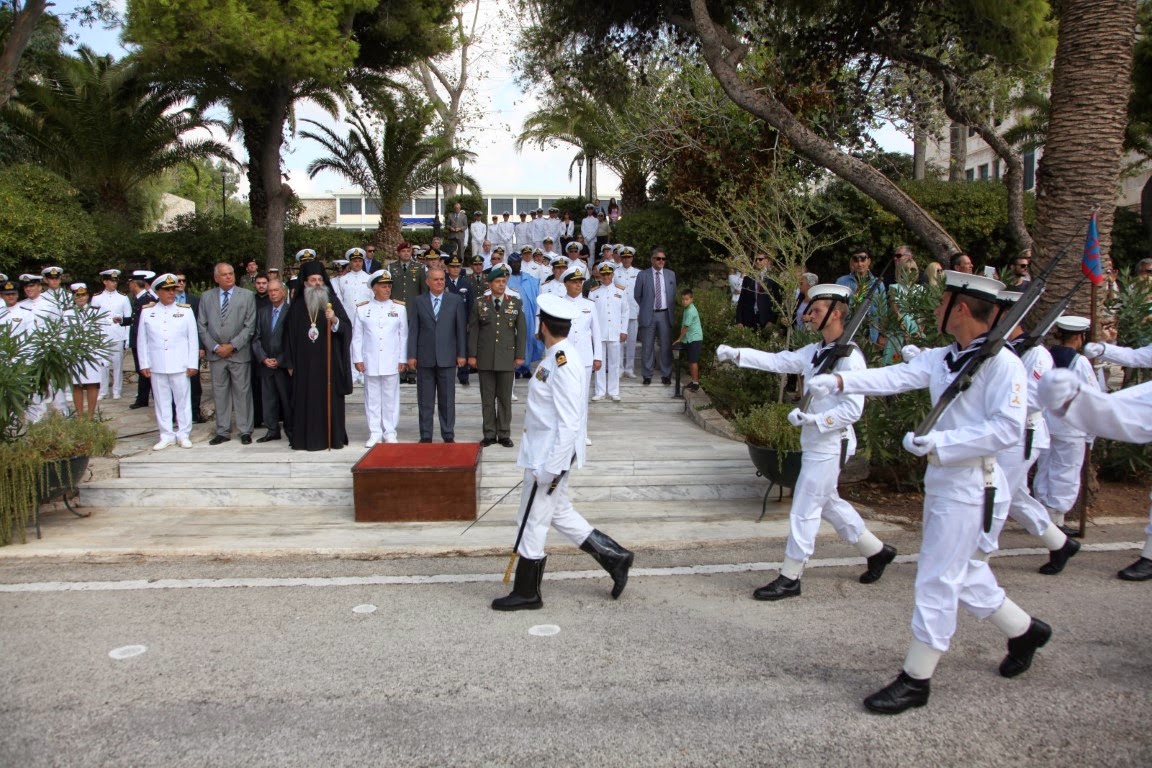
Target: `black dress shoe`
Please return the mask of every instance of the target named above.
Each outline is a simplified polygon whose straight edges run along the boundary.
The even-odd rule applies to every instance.
[[[1073,538],[1080,538],[1080,533],[1078,527],[1072,527],[1062,524],[1057,527],[1067,536]]]
[[[514,446],[513,441],[509,438],[500,438],[498,442],[503,447],[510,448]]]
[[[670,377],[663,377],[661,378],[661,382],[664,386],[668,386],[672,383]]]
[[[192,418],[193,423],[200,424],[207,423],[207,419],[201,415],[197,415]]]
[[[148,403],[142,403],[134,402],[127,407],[133,410],[148,407]]]
[[[753,594],[754,599],[765,601],[775,601],[801,595],[801,586],[800,579],[792,579],[779,575],[774,581],[763,587],[756,589]]]
[[[1119,571],[1117,575],[1119,579],[1129,581],[1144,581],[1152,579],[1152,559],[1141,557],[1138,560],[1123,570]]]
[[[650,385],[652,381],[650,377],[644,377],[642,381],[642,385],[646,386]]]
[[[872,556],[867,558],[867,570],[859,578],[860,583],[865,584],[870,584],[879,580],[882,576],[886,568],[895,558],[897,554],[897,550],[892,546],[885,544],[879,552]]]
[[[910,708],[923,706],[927,704],[930,693],[930,679],[918,680],[901,671],[897,678],[886,687],[867,697],[863,703],[868,710],[874,713],[892,715],[898,714]]]
[[[481,442],[481,447],[488,447],[495,444],[497,442],[496,438],[491,438],[485,437]]]
[[[268,433],[261,437],[256,440],[257,443],[265,443],[270,441],[279,440],[281,439],[281,435],[278,433],[274,434],[272,433]]]
[[[252,438],[250,434],[242,434],[240,438],[241,444],[246,445],[250,445],[252,442]]]
[[[423,444],[428,443],[432,443],[432,439],[430,438],[420,438],[419,443]]]
[[[443,442],[447,444],[455,443],[454,438],[443,438]]]
[[[213,446],[218,445],[230,441],[230,437],[220,435],[216,435],[208,441],[209,445]]]
[[[470,384],[469,380],[465,379],[459,379],[459,383],[463,386],[466,387],[470,386]]]
[[[1003,677],[1010,678],[1020,675],[1030,668],[1036,650],[1045,645],[1051,637],[1052,628],[1043,621],[1033,618],[1028,629],[1023,635],[1007,640],[1008,654],[999,666],[999,672]]]
[[[1078,553],[1081,548],[1081,544],[1073,538],[1067,538],[1064,544],[1060,549],[1049,552],[1049,562],[1041,566],[1038,570],[1039,573],[1045,575],[1054,575],[1058,574],[1063,570],[1069,559]]]

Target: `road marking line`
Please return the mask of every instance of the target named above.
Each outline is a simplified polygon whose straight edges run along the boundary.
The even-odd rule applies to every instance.
[[[446,574],[434,575],[253,578],[179,579],[67,582],[60,581],[0,584],[0,593],[90,592],[189,589],[375,586],[481,583],[503,581],[502,573],[485,574]],[[633,568],[630,573],[634,576],[676,576],[721,574],[778,570],[783,562],[752,562],[743,563],[647,568]],[[1083,544],[1081,552],[1110,552],[1142,549],[1143,541]],[[806,569],[863,565],[864,557],[813,559],[806,565]],[[598,570],[562,571],[547,574],[547,580],[554,581],[601,578],[605,574]],[[1046,555],[1049,551],[1040,547],[996,551],[993,558]],[[894,563],[915,563],[919,554],[898,556]]]

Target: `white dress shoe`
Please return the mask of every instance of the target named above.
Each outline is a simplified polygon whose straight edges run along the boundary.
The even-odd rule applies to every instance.
[[[515,393],[512,393],[511,398],[512,402],[517,402],[519,399]]]
[[[187,438],[183,438],[178,440],[178,444],[181,448],[186,449],[191,449],[193,446],[191,440]]]
[[[610,396],[610,398],[613,402],[620,402],[621,400],[620,396],[616,395]]]
[[[602,401],[605,397],[598,395],[591,397],[591,402],[598,402]]]
[[[396,436],[386,436],[383,441],[384,443],[389,444],[396,444],[399,442]]]
[[[380,438],[375,436],[371,436],[365,443],[365,448],[370,448],[377,444],[381,442]]]
[[[587,446],[591,446],[592,444],[592,442],[589,437],[585,439],[585,445]]]
[[[163,439],[153,446],[152,450],[156,451],[160,451],[165,449],[175,444],[174,440]]]

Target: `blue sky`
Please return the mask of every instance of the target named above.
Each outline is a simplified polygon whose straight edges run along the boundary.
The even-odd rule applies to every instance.
[[[480,3],[475,65],[471,70],[471,98],[484,116],[461,134],[478,158],[465,169],[476,177],[487,195],[507,192],[578,193],[578,183],[575,177],[569,180],[568,169],[576,150],[565,147],[543,150],[526,148],[518,154],[513,145],[525,117],[540,106],[535,94],[522,92],[515,82],[509,56],[518,20],[512,12],[513,4],[508,0],[469,0],[464,7],[473,10],[475,1]],[[325,172],[310,180],[304,169],[321,153],[317,143],[291,136],[285,144],[284,165],[291,185],[298,195],[305,196],[349,187],[341,176]],[[119,43],[119,31],[74,26],[70,29],[79,43],[87,45],[98,52],[120,56],[127,52]],[[911,152],[911,141],[890,127],[876,133],[877,140],[887,149]],[[338,133],[344,129],[316,106],[306,103],[298,108],[297,117],[314,119],[333,126]],[[600,169],[599,190],[605,199],[614,195],[619,180],[607,169]],[[58,0],[52,10],[63,17],[83,2],[75,0]],[[240,142],[233,140],[231,144],[236,157],[242,160],[245,156]],[[124,0],[117,0],[116,4],[123,12]]]

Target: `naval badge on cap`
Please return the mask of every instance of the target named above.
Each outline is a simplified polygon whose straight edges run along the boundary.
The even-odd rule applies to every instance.
[[[178,281],[175,275],[171,273],[165,273],[156,278],[151,287],[153,291],[164,289],[174,289],[178,288]]]
[[[392,284],[392,278],[389,271],[382,269],[372,273],[370,280],[370,286],[374,286],[378,284]]]
[[[0,285],[0,293],[13,293],[17,292],[17,286],[13,281],[5,279]]]
[[[117,280],[122,272],[117,269],[106,269],[99,273],[102,278],[107,279]]]
[[[305,248],[298,251],[295,255],[295,259],[299,262],[303,262],[308,260],[312,260],[316,258],[316,254],[315,250],[309,248]]]
[[[613,274],[615,268],[613,262],[605,261],[600,264],[597,268],[598,274]]]
[[[586,276],[585,276],[584,271],[580,265],[571,265],[568,269],[562,276],[562,280],[565,282],[577,280],[584,280]]]
[[[347,250],[344,255],[344,258],[349,260],[357,258],[364,259],[366,255],[365,251],[358,247],[354,247]]]
[[[88,292],[86,283],[81,282],[72,283],[69,287],[71,292],[74,294],[81,294],[86,295]]]
[[[63,274],[63,269],[57,266],[50,266],[42,269],[41,273],[43,277],[60,278]]]

